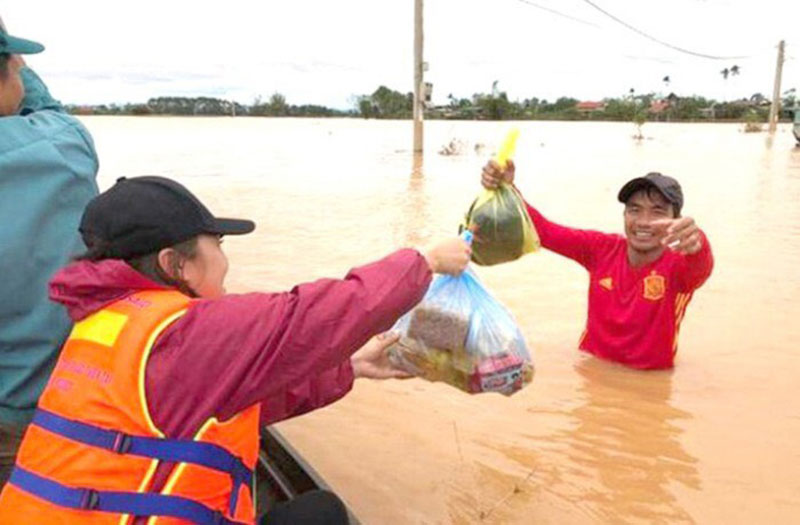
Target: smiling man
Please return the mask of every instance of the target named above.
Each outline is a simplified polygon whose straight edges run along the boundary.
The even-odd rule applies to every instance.
[[[684,200],[680,185],[675,179],[658,173],[651,173],[625,183],[617,196],[624,205],[625,236],[569,228],[551,222],[528,203],[527,208],[544,247],[574,260],[590,272],[587,325],[579,344],[580,349],[601,358],[618,362],[634,368],[653,369],[672,367],[677,350],[680,324],[693,294],[710,276],[713,266],[713,257],[707,238],[691,218],[680,216]],[[504,171],[492,160],[483,169],[481,181],[484,187],[492,190],[502,181],[513,184],[515,168],[511,161]]]

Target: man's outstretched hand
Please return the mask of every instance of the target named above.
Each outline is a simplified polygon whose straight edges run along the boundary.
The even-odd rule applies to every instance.
[[[664,219],[653,222],[653,226],[664,232],[664,236],[661,241],[662,245],[666,246],[675,251],[688,255],[697,253],[702,247],[702,236],[700,230],[692,217],[681,217],[674,219]]]

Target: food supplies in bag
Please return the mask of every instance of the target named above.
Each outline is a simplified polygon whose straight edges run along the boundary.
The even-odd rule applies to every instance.
[[[515,393],[532,380],[534,367],[522,334],[508,311],[486,290],[472,271],[468,269],[457,277],[443,275],[436,278],[421,303],[397,322],[393,330],[400,334],[400,339],[388,351],[394,365],[412,374],[431,381],[443,381],[468,393],[497,392],[507,395]]]
[[[513,186],[503,182],[495,189],[485,189],[475,200],[470,207],[461,230],[470,230],[475,235],[472,247],[472,260],[481,265],[492,265],[515,260],[525,254],[537,250],[540,246],[539,239],[521,196]],[[514,128],[506,138],[495,159],[501,168],[505,168],[508,160],[513,154],[519,131]]]

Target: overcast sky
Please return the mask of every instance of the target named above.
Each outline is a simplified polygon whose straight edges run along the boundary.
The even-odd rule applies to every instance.
[[[250,104],[258,94],[265,99],[275,92],[281,92],[290,104],[312,103],[346,109],[352,107],[353,95],[372,93],[381,84],[403,92],[413,91],[413,0],[285,0],[207,2],[174,0],[124,2],[91,0],[81,1],[0,0],[0,13],[11,34],[40,41],[48,47],[44,53],[27,61],[46,81],[56,97],[67,103],[143,102],[153,96],[213,96]],[[782,89],[800,88],[800,0],[590,0],[594,4],[659,41],[696,53],[736,58],[713,60],[682,53],[648,39],[607,17],[584,0],[424,0],[425,60],[430,64],[426,79],[434,84],[433,102],[446,103],[449,94],[465,99],[477,92],[489,92],[493,81],[513,99],[536,97],[551,99],[564,95],[586,100],[623,95],[630,89],[729,99],[761,93],[771,98],[778,40],[788,42]],[[742,74],[724,80],[720,70],[738,64]],[[668,74],[670,85],[661,81]]]

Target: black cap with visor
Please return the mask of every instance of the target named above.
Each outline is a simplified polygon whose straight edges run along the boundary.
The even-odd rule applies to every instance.
[[[201,234],[234,235],[250,233],[256,228],[253,220],[217,218],[184,186],[168,178],[156,176],[119,178],[116,184],[90,201],[83,214],[79,229],[88,248],[101,243],[105,257],[128,259],[150,254],[190,239]]]
[[[652,172],[643,177],[638,177],[629,181],[623,186],[619,192],[618,197],[619,202],[626,203],[631,196],[638,191],[654,188],[670,203],[675,207],[675,215],[679,216],[684,203],[683,193],[680,185],[677,180],[657,172]]]

